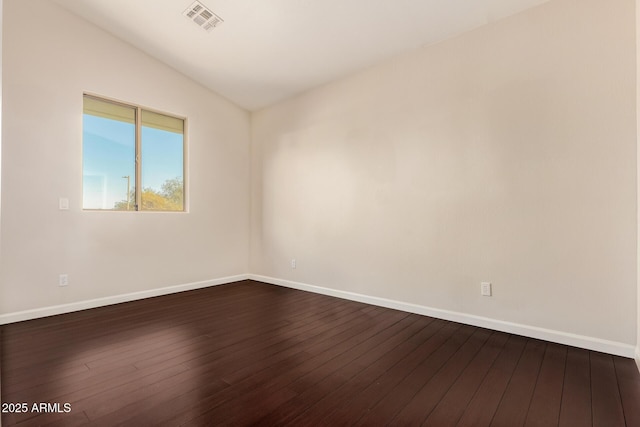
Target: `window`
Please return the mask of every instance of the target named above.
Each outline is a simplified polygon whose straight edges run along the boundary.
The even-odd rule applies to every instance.
[[[184,136],[185,120],[183,119],[133,106],[102,99],[89,95],[84,95],[83,116],[83,209],[137,211],[184,211]]]

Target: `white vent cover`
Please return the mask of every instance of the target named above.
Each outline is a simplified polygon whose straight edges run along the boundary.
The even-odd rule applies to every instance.
[[[184,15],[206,31],[209,32],[225,21],[197,0],[183,12]]]

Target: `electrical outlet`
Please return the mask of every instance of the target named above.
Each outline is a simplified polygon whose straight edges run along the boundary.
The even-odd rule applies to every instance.
[[[296,259],[291,259],[291,260],[290,264],[292,269],[296,269],[297,264]]]
[[[68,286],[68,274],[60,274],[59,277],[59,287]]]
[[[481,285],[481,295],[484,296],[492,296],[492,288],[491,283],[487,282],[482,282]]]

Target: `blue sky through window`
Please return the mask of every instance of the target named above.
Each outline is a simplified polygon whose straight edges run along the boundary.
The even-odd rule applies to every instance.
[[[143,125],[141,138],[142,142],[142,188],[151,188],[160,192],[163,183],[169,179],[182,178],[183,164],[183,135],[176,133],[144,126]]]
[[[121,121],[83,114],[83,209],[114,209],[114,204],[127,199],[127,179],[122,177],[130,176],[130,189],[135,187],[135,125]],[[142,127],[142,187],[160,191],[164,181],[178,177],[183,179],[183,135],[177,133],[146,127]]]

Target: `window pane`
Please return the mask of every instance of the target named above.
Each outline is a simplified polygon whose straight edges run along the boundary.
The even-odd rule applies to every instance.
[[[143,210],[178,211],[184,211],[184,181],[183,177],[184,151],[183,130],[184,124],[183,120],[143,110],[142,115],[141,144],[141,155],[142,191],[141,198]]]
[[[83,114],[83,209],[96,209],[135,210],[134,186],[135,182],[135,109],[117,104],[108,102],[85,96]]]

